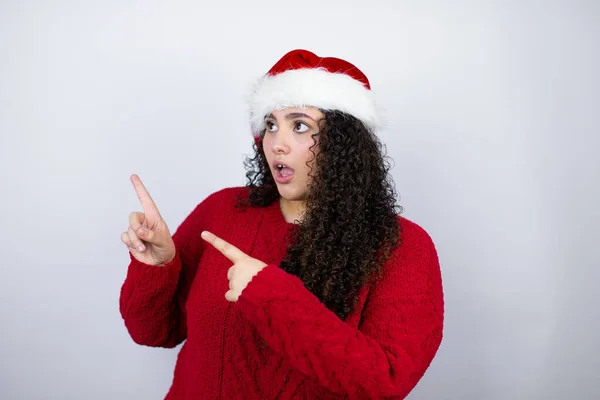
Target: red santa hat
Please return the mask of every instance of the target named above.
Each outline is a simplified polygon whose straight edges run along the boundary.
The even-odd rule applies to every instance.
[[[252,131],[255,138],[259,136],[265,128],[264,119],[270,112],[290,107],[314,107],[325,110],[337,110],[350,114],[363,122],[369,129],[376,130],[380,123],[374,96],[367,78],[357,67],[347,61],[332,57],[320,57],[309,51],[298,49],[289,52],[281,58],[255,86],[250,99],[250,119]]]

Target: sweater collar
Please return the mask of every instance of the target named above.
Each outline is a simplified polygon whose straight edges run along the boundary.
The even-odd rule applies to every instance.
[[[265,212],[265,219],[268,224],[273,227],[277,230],[284,231],[291,231],[296,230],[299,226],[299,224],[291,223],[286,221],[280,206],[280,197],[273,201],[270,205],[266,207]]]

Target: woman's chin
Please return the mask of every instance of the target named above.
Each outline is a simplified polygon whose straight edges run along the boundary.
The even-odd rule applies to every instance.
[[[289,184],[277,184],[279,194],[282,199],[289,201],[304,201],[306,198],[306,192],[299,189]]]

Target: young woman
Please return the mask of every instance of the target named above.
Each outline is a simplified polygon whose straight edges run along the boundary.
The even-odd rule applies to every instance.
[[[251,118],[255,155],[247,161],[247,186],[222,189],[200,202],[172,235],[138,176],[131,177],[144,211],[131,213],[128,230],[121,235],[130,252],[130,262],[120,298],[120,311],[133,341],[146,346],[174,347],[185,341],[178,358],[171,387],[165,399],[402,399],[413,389],[430,364],[442,340],[444,306],[440,269],[434,243],[422,228],[399,215],[388,165],[377,137],[377,113],[369,82],[364,74],[352,64],[336,58],[323,58],[302,49],[287,53],[257,84],[252,94]]]

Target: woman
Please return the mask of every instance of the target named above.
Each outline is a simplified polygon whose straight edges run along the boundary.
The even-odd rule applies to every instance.
[[[210,195],[196,207],[172,235],[138,176],[131,176],[144,213],[133,213],[121,240],[128,246],[131,260],[121,294],[120,310],[133,341],[146,346],[174,347],[183,342],[167,399],[402,399],[412,390],[427,369],[441,343],[444,307],[440,269],[435,248],[427,232],[398,214],[387,164],[376,136],[377,112],[367,77],[351,63],[335,58],[323,58],[302,49],[287,53],[256,85],[250,105],[255,154],[247,163],[247,186],[239,188],[227,188]]]

